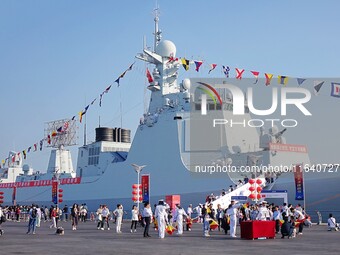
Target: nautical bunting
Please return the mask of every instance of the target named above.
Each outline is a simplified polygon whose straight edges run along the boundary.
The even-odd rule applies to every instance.
[[[269,74],[265,73],[266,82],[265,85],[268,86],[270,85],[272,77],[273,77],[273,74]]]
[[[182,65],[187,72],[189,69],[189,65],[190,61],[184,58],[181,59]]]
[[[255,81],[254,84],[257,84],[258,80],[259,72],[255,71],[250,71],[254,76],[255,77]]]
[[[340,98],[340,83],[333,83],[332,81],[331,86],[331,96]]]
[[[229,66],[224,67],[226,66],[222,66],[223,73],[225,74],[226,78],[229,78],[229,73],[230,69]]]
[[[314,94],[317,95],[318,95],[319,92],[321,88],[324,83],[324,81],[319,82],[321,81],[314,81]]]
[[[27,156],[26,151],[27,150],[23,150],[22,152],[24,156],[24,159],[26,159],[26,154]]]
[[[210,72],[214,70],[216,68],[217,64],[211,64],[210,67],[210,71],[209,69],[208,74],[210,74]]]
[[[242,79],[242,74],[243,74],[245,70],[243,69],[235,68],[236,72],[236,79]]]
[[[42,151],[43,147],[43,140],[40,140],[40,151]]]
[[[199,71],[200,66],[204,63],[201,61],[194,61],[196,67],[195,71],[196,70],[198,73]]]
[[[288,81],[288,77],[286,76],[284,76],[278,75],[278,84],[285,85],[286,85]]]
[[[34,144],[34,151],[37,151],[37,144]]]
[[[149,83],[152,83],[154,80],[148,68],[146,70],[146,75]]]
[[[302,84],[306,79],[301,78],[297,78],[297,82],[300,87]]]

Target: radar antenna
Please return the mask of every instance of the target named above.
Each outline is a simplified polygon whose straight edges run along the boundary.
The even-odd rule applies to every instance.
[[[59,148],[66,146],[70,146],[78,144],[77,143],[77,134],[76,130],[77,130],[76,120],[66,119],[61,119],[63,120],[59,120],[48,122],[46,123],[45,130],[45,137],[47,140],[46,147]]]

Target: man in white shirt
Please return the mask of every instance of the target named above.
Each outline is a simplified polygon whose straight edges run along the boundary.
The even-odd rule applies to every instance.
[[[305,217],[302,213],[302,212],[298,210],[292,209],[292,212],[296,220],[300,223],[299,226],[299,230],[298,234],[300,235],[304,234],[302,233],[304,224]]]
[[[335,219],[332,214],[333,213],[329,214],[328,225],[328,231],[332,231],[333,230],[338,231],[339,229],[337,222],[336,224],[336,219]]]
[[[187,213],[188,217],[192,218],[191,217],[191,215],[193,212],[192,204],[190,204],[187,209]]]
[[[267,208],[265,203],[262,203],[260,206],[259,211],[257,215],[256,220],[265,221],[266,221],[269,216],[269,212]]]

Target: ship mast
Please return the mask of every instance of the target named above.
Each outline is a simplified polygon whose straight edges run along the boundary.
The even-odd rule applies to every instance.
[[[154,14],[155,18],[154,16],[155,25],[154,40],[154,53],[156,50],[156,48],[161,39],[161,30],[160,32],[158,24],[159,22],[159,16],[160,12],[158,7],[157,6],[154,10]]]

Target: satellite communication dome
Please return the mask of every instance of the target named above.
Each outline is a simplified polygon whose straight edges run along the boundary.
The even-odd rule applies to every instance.
[[[185,90],[189,90],[191,85],[190,79],[186,78],[185,78],[182,83],[182,85]]]
[[[156,50],[155,50],[157,54],[163,57],[170,57],[172,55],[174,58],[176,54],[176,47],[174,43],[168,40],[163,40],[165,41],[162,41],[157,45]]]

